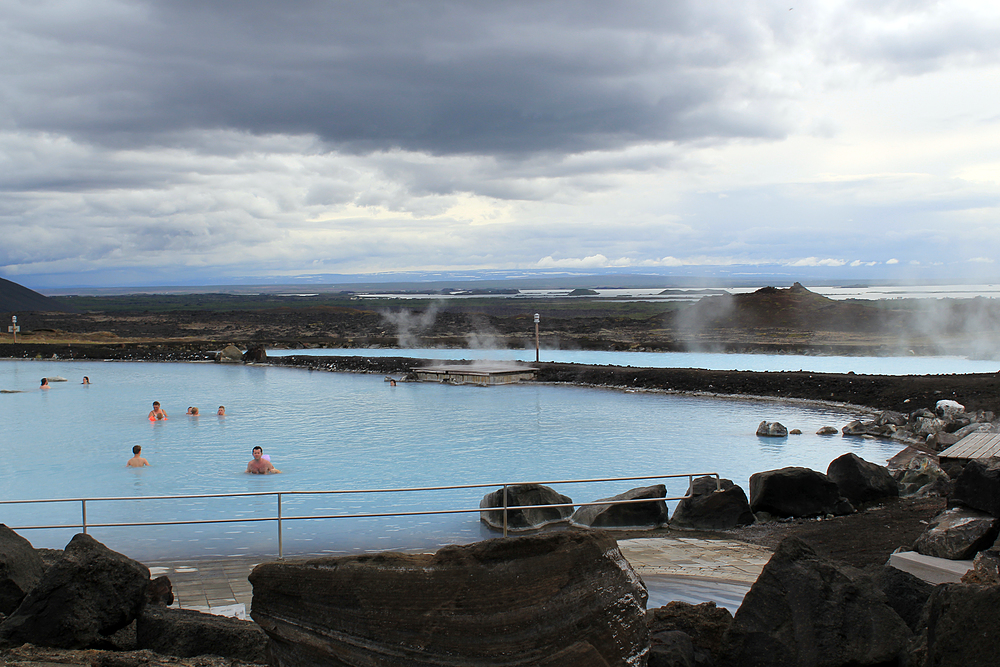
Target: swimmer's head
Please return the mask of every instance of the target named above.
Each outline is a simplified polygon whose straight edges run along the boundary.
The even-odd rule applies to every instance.
[[[136,445],[132,447],[133,454],[138,455],[141,451],[141,447],[140,445]]]
[[[190,408],[190,414],[194,415],[198,415],[199,414],[199,410],[197,407],[194,407]]]
[[[153,408],[156,408],[160,406],[160,405],[159,401],[154,401],[152,404]]]
[[[254,446],[252,450],[252,454],[254,458],[255,459],[259,459],[262,455],[262,447],[258,446]]]

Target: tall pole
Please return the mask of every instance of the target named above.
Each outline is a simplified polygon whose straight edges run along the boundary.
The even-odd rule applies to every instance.
[[[536,344],[536,363],[540,362],[539,361],[539,325],[540,317],[538,313],[535,313],[534,316],[535,332]]]
[[[19,331],[19,327],[17,325],[17,316],[12,314],[12,324],[9,328],[9,332],[13,333],[13,341],[16,345],[17,339],[17,332]]]

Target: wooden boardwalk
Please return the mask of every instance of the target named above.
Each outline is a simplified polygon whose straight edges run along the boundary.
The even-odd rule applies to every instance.
[[[986,458],[994,456],[1000,456],[1000,434],[994,433],[972,433],[943,451],[938,455],[942,459],[969,459]]]

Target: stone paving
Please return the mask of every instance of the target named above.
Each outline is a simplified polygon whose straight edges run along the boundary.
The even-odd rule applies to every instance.
[[[665,537],[619,540],[619,547],[626,558],[640,575],[660,575],[687,576],[753,584],[771,555],[771,551],[763,547],[735,541],[670,536]]]
[[[658,537],[619,540],[619,548],[636,571],[650,584],[655,580],[688,580],[699,588],[732,591],[739,597],[756,579],[771,554],[766,548],[740,542],[669,535]],[[254,566],[266,558],[234,558],[222,560],[206,560],[150,564],[152,577],[167,575],[171,581],[175,598],[173,607],[177,607],[246,618],[251,608],[252,588],[247,578]]]

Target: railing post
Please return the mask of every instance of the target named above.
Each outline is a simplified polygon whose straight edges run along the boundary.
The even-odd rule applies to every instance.
[[[503,537],[507,537],[508,531],[508,503],[507,484],[504,484],[503,489]]]
[[[277,507],[278,551],[278,555],[279,561],[283,559],[282,523],[281,498],[282,494],[279,492],[277,495]]]
[[[81,499],[82,511],[82,531],[85,535],[87,532],[87,520],[86,503],[86,499]]]

